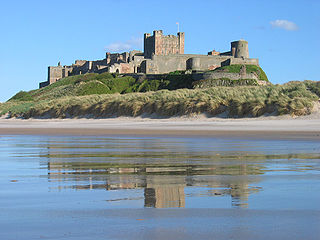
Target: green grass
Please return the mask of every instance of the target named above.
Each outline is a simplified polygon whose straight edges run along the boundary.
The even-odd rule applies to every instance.
[[[170,81],[166,80],[145,80],[139,86],[138,85],[137,92],[141,92],[156,91],[160,89],[167,89],[169,84],[170,84]]]
[[[222,79],[215,81],[200,81],[201,84],[195,84],[191,74],[185,74],[185,71],[177,71],[164,75],[160,75],[161,79],[140,81],[128,76],[123,76],[116,74],[104,73],[100,74],[94,73],[90,73],[82,75],[72,76],[64,78],[50,85],[40,89],[34,90],[28,92],[22,91],[13,96],[9,101],[36,101],[54,99],[70,96],[82,96],[96,94],[104,94],[142,92],[162,90],[164,89],[173,90],[184,88],[192,89],[193,88],[219,86],[256,85],[258,84],[255,82],[245,80],[229,81]],[[233,65],[219,69],[226,71],[235,72],[240,71],[241,65]],[[247,71],[258,71],[261,76],[265,75],[263,71],[259,67],[252,65],[247,65]]]
[[[43,88],[27,92],[21,91],[14,96],[8,101],[36,101],[54,99],[70,96],[82,96],[96,94],[105,94],[122,93],[120,94],[135,92],[140,92],[155,91],[163,89],[175,90],[181,88],[192,88],[192,80],[190,75],[178,74],[173,73],[167,75],[164,79],[139,81],[129,76],[119,76],[115,74],[105,73],[100,74],[94,73],[90,73],[88,74],[80,75],[64,78],[50,85]]]
[[[0,116],[8,112],[12,116],[25,118],[34,117],[60,117],[58,118],[85,116],[99,117],[118,116],[138,116],[142,114],[156,114],[164,116],[191,115],[202,113],[207,113],[213,116],[224,113],[231,117],[255,117],[270,113],[279,114],[303,115],[310,114],[314,104],[320,97],[320,82],[309,81],[299,82],[292,82],[282,85],[275,85],[257,86],[257,81],[250,79],[232,80],[228,79],[210,80],[193,82],[191,75],[180,71],[176,71],[163,77],[163,79],[149,80],[137,80],[131,77],[107,73],[99,74],[93,73],[68,77],[60,80],[55,83],[43,88],[27,92],[21,91],[11,98],[8,102],[0,104]],[[241,65],[234,65],[222,68],[218,70],[233,72],[240,71]],[[250,65],[245,69],[249,72],[258,70],[263,79],[263,72],[256,66]]]
[[[3,115],[7,113],[12,114],[13,114],[15,117],[17,113],[21,113],[29,111],[36,103],[32,101],[26,101],[16,100],[12,100],[14,101],[9,101],[5,103],[1,103],[0,106],[0,115]]]
[[[76,93],[76,95],[81,96],[95,94],[104,94],[110,92],[111,92],[109,87],[99,81],[91,81],[80,85]]]
[[[313,81],[307,80],[305,81],[304,82],[304,83],[308,90],[314,93],[318,96],[320,97],[320,81]]]
[[[144,114],[156,114],[169,117],[171,116],[190,115],[205,113],[213,116],[224,113],[231,117],[257,117],[266,114],[279,114],[303,115],[310,114],[314,104],[319,98],[320,86],[319,82],[308,82],[292,82],[282,85],[252,86],[225,87],[221,86],[202,89],[187,89],[151,91],[142,93],[136,92],[125,94],[96,94],[81,96],[64,96],[56,98],[41,99],[34,101],[27,101],[11,100],[0,105],[0,112],[3,114],[10,111],[11,116],[22,117],[26,118],[33,117],[47,117],[58,118],[88,116],[95,117],[126,116],[138,116]],[[161,81],[156,80],[147,87],[159,88],[158,84],[168,84],[165,80]],[[130,80],[120,85],[126,86],[130,84]],[[89,94],[91,84],[85,88]]]
[[[255,65],[245,65],[246,67],[246,71],[247,73],[251,73],[254,72],[258,74],[260,80],[267,81],[268,83],[268,79],[267,76],[263,70],[262,69],[262,68]],[[234,64],[236,65],[225,66],[218,68],[212,71],[225,71],[231,73],[239,73],[241,68],[244,65],[238,64]]]
[[[181,75],[185,74],[185,71],[177,70],[176,71],[170,72],[169,75]]]
[[[26,101],[32,101],[33,99],[32,94],[28,92],[22,91],[20,91],[11,98],[10,97],[9,101],[11,100]]]

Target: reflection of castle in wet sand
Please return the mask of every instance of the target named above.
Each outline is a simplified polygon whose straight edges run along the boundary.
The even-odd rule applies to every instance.
[[[152,176],[147,183],[144,194],[145,198],[145,207],[166,208],[185,207],[185,195],[184,190],[185,184],[184,182],[172,184],[168,183],[168,178],[161,176]]]
[[[56,168],[55,164],[50,164],[50,179],[74,181],[80,180],[84,182],[86,177],[91,180],[89,185],[73,185],[72,188],[79,189],[99,189],[104,188],[107,190],[144,189],[144,206],[158,208],[174,208],[185,207],[185,187],[200,187],[211,188],[200,195],[216,197],[223,196],[231,196],[232,202],[232,206],[239,207],[247,207],[249,195],[258,191],[262,188],[250,186],[250,183],[260,181],[255,177],[249,177],[248,175],[253,173],[251,169],[241,165],[236,166],[237,170],[235,173],[235,166],[226,170],[216,166],[213,172],[208,172],[208,168],[204,166],[172,167],[145,167],[121,168],[105,168],[103,173],[100,168],[98,172],[97,169],[81,169],[81,179],[76,178],[78,169],[73,169],[71,176],[69,170],[73,167],[66,164],[63,165],[63,169]],[[228,171],[232,169],[232,175],[228,176],[224,174]],[[57,170],[62,172],[62,174],[57,174]],[[190,194],[186,196],[192,197],[194,195]],[[84,176],[83,172],[89,174]],[[100,182],[105,180],[105,184]]]
[[[130,189],[144,188],[144,197],[145,201],[144,206],[147,207],[162,208],[166,208],[185,207],[185,200],[184,187],[186,186],[184,178],[175,179],[169,178],[165,175],[144,175],[147,173],[152,173],[157,168],[120,168],[116,169],[112,169],[112,173],[116,175],[107,179],[107,184],[105,185],[107,190]],[[142,174],[142,181],[137,184],[137,181],[133,181],[132,176],[134,176],[129,174],[137,173]],[[170,170],[170,168],[165,168],[160,171]]]

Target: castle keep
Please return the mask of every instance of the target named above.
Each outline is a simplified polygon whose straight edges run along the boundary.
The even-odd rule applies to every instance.
[[[165,55],[180,54],[184,54],[184,32],[180,32],[176,35],[178,36],[170,35],[164,36],[162,30],[158,30],[153,32],[153,36],[152,36],[148,33],[144,33],[144,57],[147,58],[152,58],[152,55]]]
[[[178,32],[177,36],[171,35],[163,35],[162,30],[155,30],[152,35],[148,33],[144,33],[144,52],[134,50],[129,52],[119,53],[106,53],[105,59],[94,61],[80,60],[76,60],[74,64],[61,66],[60,62],[57,66],[48,66],[48,81],[40,83],[40,88],[51,84],[62,78],[72,75],[76,75],[88,73],[101,73],[105,72],[125,74],[135,73],[148,74],[164,74],[178,70],[202,71],[214,70],[216,68],[227,65],[240,64],[244,65],[248,64],[255,65],[259,65],[258,59],[249,58],[248,42],[244,40],[235,41],[231,43],[230,51],[224,52],[210,51],[207,55],[193,54],[184,54],[184,46],[185,36],[184,32]]]

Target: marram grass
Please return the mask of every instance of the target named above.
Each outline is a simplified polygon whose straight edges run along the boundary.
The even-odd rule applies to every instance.
[[[319,82],[306,81],[304,82],[292,82],[282,85],[252,86],[222,87],[217,87],[201,89],[180,89],[171,91],[167,90],[151,91],[143,93],[138,92],[123,94],[116,93],[112,94],[95,94],[83,96],[69,96],[66,94],[46,99],[42,97],[34,101],[29,101],[11,100],[0,105],[0,114],[8,113],[12,117],[17,117],[28,118],[33,117],[37,118],[42,117],[55,118],[78,117],[86,117],[101,118],[113,116],[139,116],[143,114],[153,114],[170,117],[172,116],[193,115],[204,113],[213,116],[224,114],[230,117],[257,117],[266,114],[278,114],[305,115],[310,114],[314,104],[319,98],[320,86]],[[61,91],[69,91],[63,87],[69,86],[61,84]]]

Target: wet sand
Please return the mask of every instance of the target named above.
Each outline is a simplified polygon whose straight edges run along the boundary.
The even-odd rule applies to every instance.
[[[30,119],[26,120],[16,119],[0,119],[0,134],[7,135],[105,135],[149,136],[151,135],[158,136],[192,136],[215,137],[255,138],[266,139],[284,139],[315,140],[320,139],[320,121],[316,118],[311,119],[301,118],[296,119],[290,118],[263,118],[231,119],[207,118],[203,117],[197,118],[176,118],[162,119],[140,118],[134,118],[120,117],[122,118],[98,119]]]
[[[12,240],[21,239],[174,239],[254,239],[260,240],[273,239],[318,239],[320,234],[319,225],[320,214],[319,199],[320,185],[319,140],[304,141],[251,139],[244,142],[240,123],[246,125],[245,121],[215,121],[209,120],[195,121],[179,119],[174,124],[172,120],[126,119],[104,120],[8,120],[0,121],[1,131],[14,129],[24,132],[26,128],[34,135],[35,129],[45,135],[50,129],[52,136],[10,135],[0,137],[0,154],[1,158],[0,181],[2,183],[0,203],[1,216],[0,221],[0,239]],[[160,135],[162,129],[172,137],[99,136],[62,136],[74,131],[78,134],[91,130],[102,134],[113,129],[116,133],[130,129],[140,134],[142,130],[152,134],[155,128]],[[216,134],[216,126],[231,127],[240,134],[238,139],[205,137],[210,135],[204,131],[209,128],[212,134]],[[291,121],[291,137],[301,136],[301,128],[308,138],[314,134],[309,128],[313,123],[302,126],[303,122],[295,121],[297,131]],[[270,137],[281,136],[285,122],[278,122]],[[174,138],[178,134],[186,134],[186,127],[196,135],[201,129],[203,136]],[[255,136],[263,139],[269,127],[263,120],[259,129],[265,133]],[[252,134],[257,134],[257,121],[253,121],[248,124]],[[231,133],[225,129],[223,134]]]
[[[170,239],[174,240],[191,239],[255,239],[259,240],[280,239],[284,240],[307,239],[314,240],[318,239],[319,233],[318,222],[319,224],[319,211],[294,211],[284,210],[280,211],[264,210],[203,209],[127,209],[111,209],[105,210],[101,209],[96,211],[49,211],[45,213],[38,211],[27,212],[22,210],[18,214],[23,220],[23,213],[35,219],[37,214],[51,216],[35,223],[38,225],[38,231],[32,232],[33,224],[27,222],[19,226],[19,231],[12,235],[3,234],[4,239],[25,239],[26,234],[31,239],[149,239]],[[2,222],[4,229],[11,229],[14,224],[9,220]],[[53,222],[55,223],[54,227],[49,227]]]

